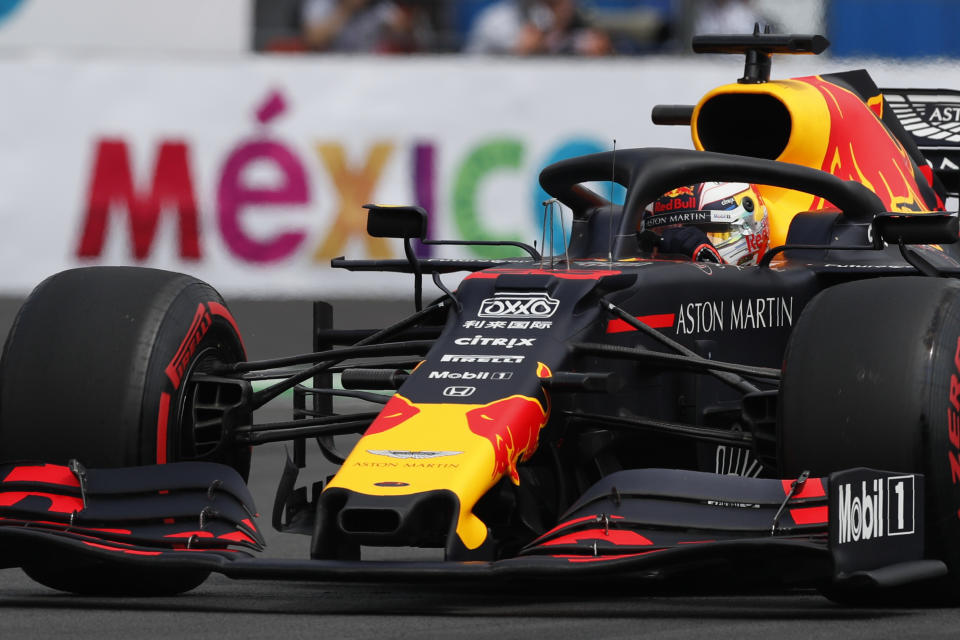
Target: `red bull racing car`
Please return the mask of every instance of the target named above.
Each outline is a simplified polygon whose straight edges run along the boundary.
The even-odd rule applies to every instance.
[[[638,578],[679,581],[717,572],[785,584],[814,585],[838,600],[904,591],[930,598],[960,594],[960,258],[957,220],[942,204],[956,194],[957,127],[933,117],[960,99],[951,91],[879,90],[864,71],[771,81],[772,54],[822,52],[823,37],[756,34],[749,36],[704,36],[695,41],[697,51],[745,54],[744,77],[709,92],[697,105],[656,107],[655,123],[690,125],[696,150],[633,149],[573,158],[544,168],[539,181],[555,202],[573,211],[572,229],[563,255],[542,255],[533,247],[510,242],[521,257],[495,260],[420,259],[412,243],[426,239],[426,216],[417,207],[368,207],[368,233],[403,240],[406,260],[334,260],[336,268],[412,273],[417,312],[384,329],[333,329],[329,306],[315,304],[314,353],[247,362],[241,334],[223,299],[208,285],[185,275],[139,268],[105,267],[65,271],[46,280],[29,296],[6,340],[0,370],[0,567],[20,567],[44,585],[80,593],[178,593],[200,584],[212,571],[239,578],[473,581]],[[275,529],[311,536],[311,558],[285,561],[259,557],[264,542],[246,484],[252,446],[283,441],[292,448],[271,515]],[[666,250],[667,230],[692,228],[705,235],[720,259],[692,260]],[[309,446],[339,467],[326,481],[298,487]],[[292,389],[293,420],[268,424],[254,420],[255,410]],[[369,560],[371,549],[433,548],[432,560]],[[611,180],[627,189],[620,205],[586,185]],[[370,410],[337,414],[331,399],[344,396],[366,403]],[[421,301],[424,274],[446,293],[430,303]],[[453,291],[442,278],[469,271]],[[724,183],[745,185],[724,194]]]

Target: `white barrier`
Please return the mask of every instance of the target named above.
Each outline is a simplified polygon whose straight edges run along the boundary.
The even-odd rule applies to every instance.
[[[1,0],[0,5],[0,53],[42,52],[46,55],[55,52],[83,55],[110,53],[125,55],[135,52],[167,52],[181,55],[214,54],[236,55],[249,50],[253,23],[253,0],[164,0],[160,2],[121,0]]]
[[[5,93],[0,113],[0,225],[0,293],[22,295],[46,275],[62,269],[86,264],[139,264],[195,273],[228,295],[377,297],[405,291],[410,278],[336,272],[328,268],[330,257],[401,257],[400,245],[364,236],[364,202],[415,203],[430,209],[430,237],[534,240],[539,234],[540,199],[535,177],[542,166],[564,155],[609,149],[614,138],[620,148],[640,146],[691,146],[687,128],[652,126],[649,113],[657,103],[692,104],[708,89],[740,76],[742,62],[735,57],[696,59],[632,59],[597,61],[530,61],[451,58],[248,58],[220,61],[0,60],[0,79]],[[885,68],[878,74],[881,83],[904,85],[942,84],[938,68]],[[836,71],[851,66],[809,59],[775,63],[775,75],[799,75],[829,66]],[[434,254],[474,256],[486,253],[459,248]]]

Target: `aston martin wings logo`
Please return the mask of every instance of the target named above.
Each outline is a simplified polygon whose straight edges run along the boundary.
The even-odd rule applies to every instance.
[[[442,457],[460,455],[463,451],[420,451],[398,450],[367,450],[369,454],[401,459],[428,459]]]
[[[903,126],[921,146],[932,146],[955,147],[960,145],[960,93],[951,91],[883,89],[884,96],[891,109],[898,118]]]

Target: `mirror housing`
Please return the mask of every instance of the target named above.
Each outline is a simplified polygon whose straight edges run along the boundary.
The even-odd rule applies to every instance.
[[[400,238],[416,238],[422,240],[426,238],[427,224],[427,212],[420,206],[399,206],[366,204],[362,207],[368,210],[366,231],[371,237]]]
[[[950,244],[957,242],[960,231],[960,223],[956,214],[942,213],[911,213],[889,212],[877,214],[872,223],[875,240],[878,234],[883,241],[892,244]]]

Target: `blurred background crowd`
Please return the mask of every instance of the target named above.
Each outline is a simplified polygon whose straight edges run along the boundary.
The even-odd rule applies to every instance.
[[[256,7],[256,48],[262,51],[368,53],[396,54],[457,52],[502,55],[566,55],[595,56],[669,51],[678,49],[691,33],[742,32],[755,22],[776,23],[775,18],[767,15],[750,0],[703,0],[680,2],[673,0],[258,0]]]
[[[836,54],[912,56],[958,54],[960,39],[953,38],[959,2],[955,0],[482,0],[256,0],[254,49],[266,52],[318,52],[395,54],[456,52],[515,56],[550,55],[598,56],[685,52],[689,49],[690,36],[700,33],[747,33],[755,22],[770,24],[775,32],[826,32],[843,45]],[[898,42],[888,42],[899,34]]]

